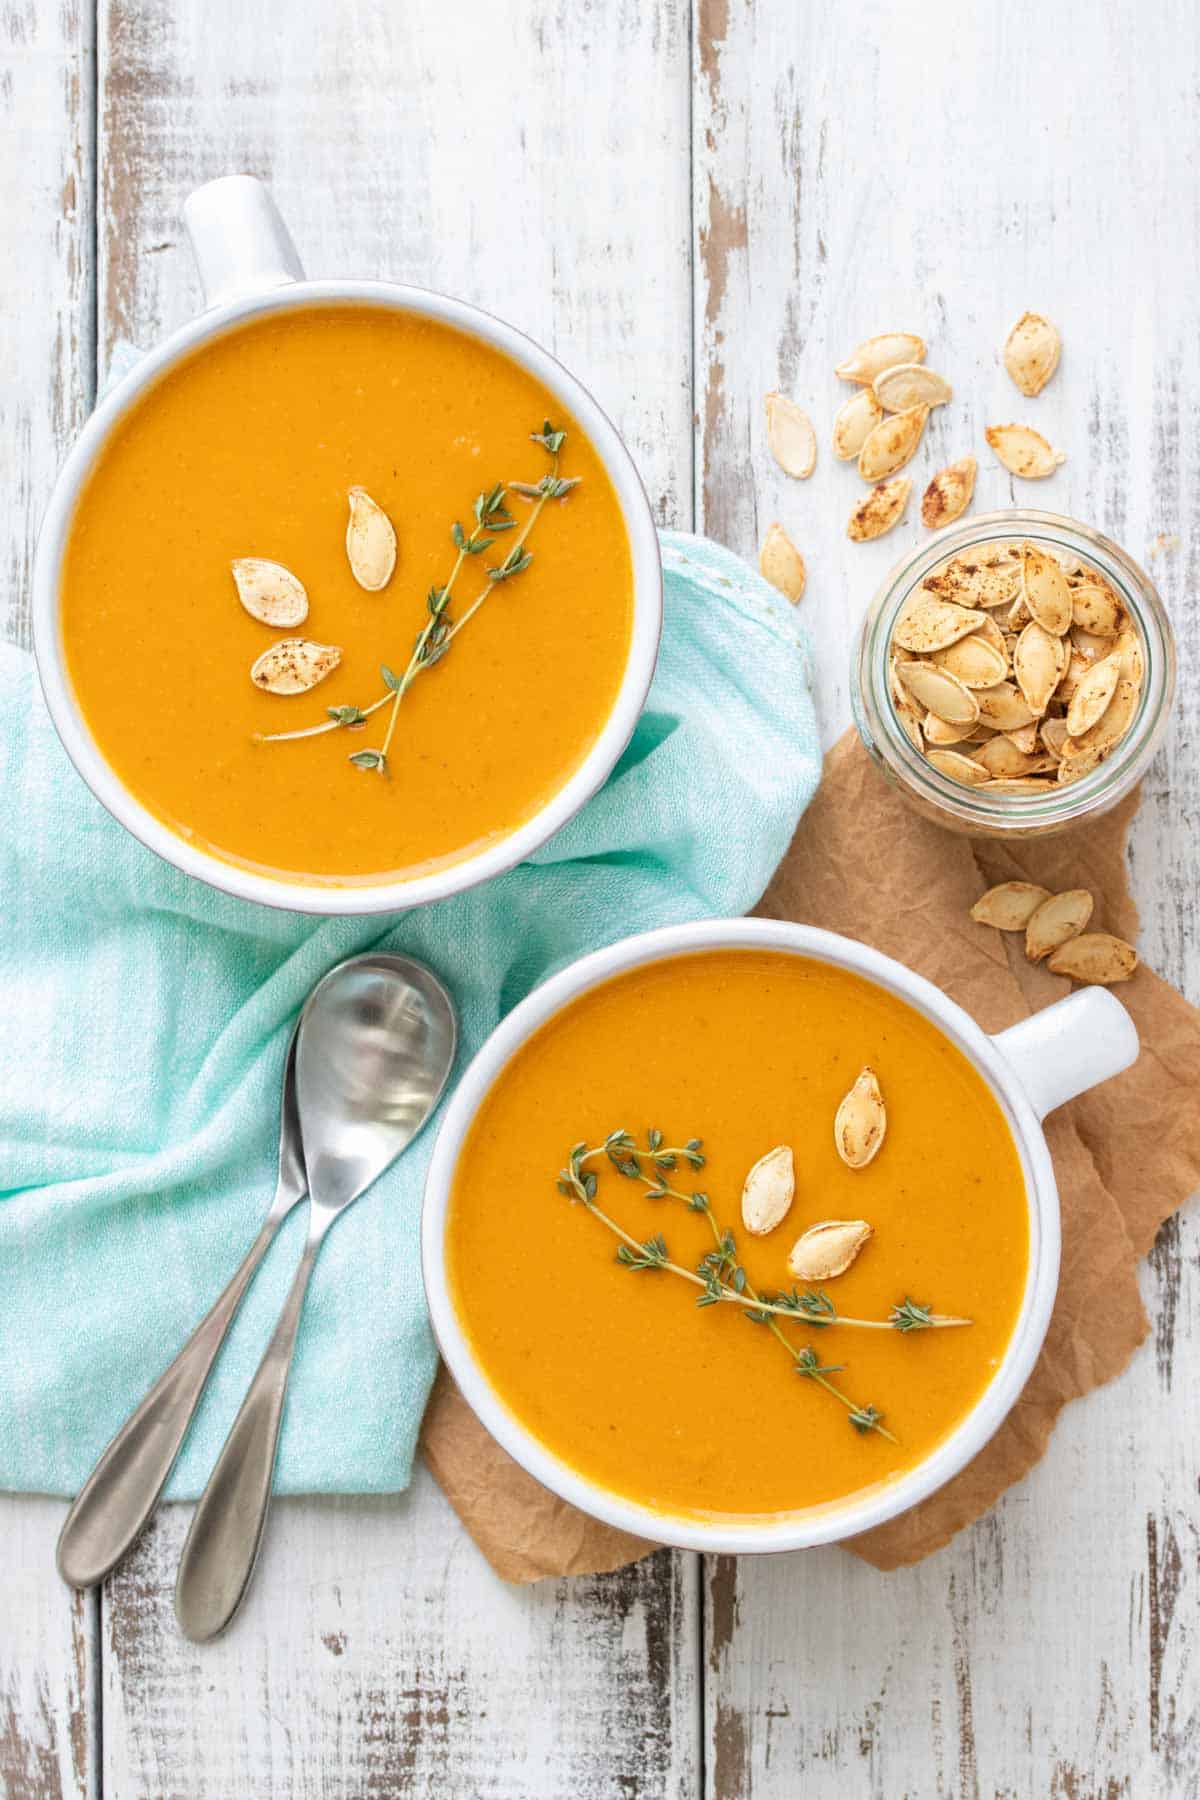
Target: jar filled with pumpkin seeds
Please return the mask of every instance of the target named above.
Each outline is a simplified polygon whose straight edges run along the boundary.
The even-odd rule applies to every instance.
[[[926,541],[897,565],[876,595],[864,620],[852,674],[852,699],[857,727],[875,762],[921,812],[949,828],[980,836],[1032,836],[1058,831],[1112,808],[1143,776],[1165,729],[1175,684],[1175,648],[1169,618],[1150,578],[1121,548],[1081,522],[1041,512],[1014,510],[976,516]]]

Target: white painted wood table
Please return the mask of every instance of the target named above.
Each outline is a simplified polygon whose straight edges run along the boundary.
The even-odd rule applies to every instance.
[[[1146,793],[1132,848],[1146,959],[1200,1000],[1198,638],[1200,179],[1200,25],[1192,0],[859,0],[289,0],[8,0],[0,78],[0,502],[8,512],[1,592],[11,634],[25,639],[31,544],[52,477],[120,337],[148,343],[196,304],[179,203],[202,178],[244,168],[270,178],[311,272],[410,279],[482,302],[543,339],[587,380],[627,433],[661,521],[707,530],[747,554],[777,515],[806,550],[819,705],[827,740],[847,723],[846,647],[875,580],[920,526],[862,548],[842,536],[857,479],[823,448],[839,393],[831,366],[860,336],[895,326],[922,330],[957,399],[932,420],[917,477],[971,447],[981,456],[979,504],[1010,504],[1013,488],[981,443],[984,422],[1033,414],[1071,459],[1035,501],[1095,521],[1143,556],[1161,534],[1181,540],[1153,563],[1180,632],[1182,705]],[[179,1640],[169,1597],[186,1515],[171,1508],[103,1592],[72,1598],[52,1571],[60,1501],[0,1499],[0,1786],[7,1797],[486,1796],[659,1797],[1192,1796],[1200,1791],[1197,1456],[1199,1230],[1195,1209],[1164,1230],[1143,1276],[1155,1335],[1122,1380],[1066,1412],[1043,1464],[988,1517],[922,1566],[884,1577],[836,1548],[761,1564],[663,1552],[629,1573],[514,1590],[494,1579],[427,1476],[398,1501],[295,1502],[278,1507],[249,1605],[225,1641],[201,1650]],[[808,485],[788,484],[764,454],[760,396],[778,383],[810,407],[822,426],[822,463]],[[1007,324],[1029,305],[1061,322],[1064,365],[1041,400],[1022,403],[996,362]]]

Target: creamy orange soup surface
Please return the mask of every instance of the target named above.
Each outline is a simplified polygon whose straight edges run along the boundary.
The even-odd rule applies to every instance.
[[[927,1019],[860,977],[789,953],[740,949],[682,956],[624,974],[575,1000],[518,1051],[487,1093],[460,1155],[451,1198],[446,1245],[453,1302],[485,1374],[504,1404],[553,1454],[607,1489],[662,1512],[696,1516],[774,1515],[830,1505],[888,1482],[923,1460],[971,1408],[999,1366],[1019,1313],[1028,1262],[1028,1221],[1022,1165],[998,1102],[965,1058]],[[903,1333],[779,1320],[790,1349],[728,1302],[697,1308],[697,1290],[666,1269],[629,1270],[614,1260],[619,1241],[581,1204],[557,1192],[555,1178],[572,1145],[624,1127],[643,1145],[652,1126],[673,1146],[699,1136],[707,1165],[667,1176],[682,1191],[707,1191],[719,1224],[735,1229],[740,1264],[759,1291],[797,1288],[786,1265],[799,1234],[822,1219],[867,1220],[874,1232],[850,1269],[822,1287],[841,1313],[881,1321],[905,1298],[973,1324]],[[693,1270],[714,1244],[709,1220],[671,1197],[657,1199],[599,1159],[595,1203],[640,1242],[660,1234],[674,1263]],[[865,1168],[849,1169],[835,1151],[833,1123],[838,1104],[864,1064],[876,1070],[888,1112],[884,1146]],[[766,1237],[750,1237],[739,1216],[743,1177],[764,1153],[782,1143],[793,1147],[797,1187],[788,1217]],[[792,1356],[809,1345],[856,1408],[875,1407],[895,1440],[853,1428],[846,1405],[794,1369]]]
[[[594,448],[556,400],[506,356],[453,328],[375,307],[342,306],[292,310],[234,330],[197,353],[143,395],[108,443],[77,504],[62,575],[62,632],[70,678],[93,736],[122,784],[175,831],[230,861],[286,878],[333,885],[415,875],[458,860],[526,823],[581,764],[611,711],[627,661],[632,619],[631,554],[616,495]],[[384,692],[379,665],[403,671],[426,614],[426,594],[451,574],[453,521],[471,530],[474,498],[497,482],[538,482],[552,467],[546,452],[530,439],[547,419],[566,432],[559,474],[580,479],[567,499],[547,504],[528,542],[532,566],[496,588],[441,661],[406,692],[384,775],[350,766],[348,755],[382,741],[385,712],[361,729],[273,745],[254,737],[323,722],[328,707],[364,706]],[[345,546],[349,488],[361,485],[388,514],[399,538],[396,571],[383,592],[366,592],[352,577]],[[307,588],[310,614],[293,632],[269,627],[242,609],[230,563],[246,556],[282,562]],[[250,666],[275,640],[295,634],[341,648],[341,666],[307,694],[262,693],[250,680]],[[463,567],[449,617],[462,613],[513,540],[513,531]],[[531,503],[510,498],[518,530]]]

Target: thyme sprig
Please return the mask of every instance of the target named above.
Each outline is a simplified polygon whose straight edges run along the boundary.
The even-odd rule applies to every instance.
[[[571,1169],[560,1171],[559,1190],[566,1192],[577,1159],[579,1174],[590,1163],[605,1157],[617,1174],[642,1183],[649,1199],[673,1198],[707,1217],[718,1248],[702,1257],[698,1274],[663,1263],[705,1291],[695,1304],[701,1307],[721,1302],[741,1305],[753,1323],[766,1323],[771,1316],[797,1317],[820,1329],[836,1325],[875,1331],[937,1329],[970,1325],[970,1319],[936,1313],[908,1298],[893,1308],[886,1319],[863,1319],[839,1312],[823,1290],[787,1291],[759,1294],[752,1289],[739,1262],[733,1231],[719,1227],[707,1192],[680,1190],[665,1179],[683,1161],[695,1171],[705,1165],[700,1139],[694,1138],[682,1146],[665,1147],[661,1131],[649,1130],[645,1149],[639,1149],[631,1133],[617,1129],[598,1146],[575,1145],[570,1153]],[[586,1195],[572,1188],[573,1198],[586,1199]],[[596,1192],[595,1176],[591,1173],[589,1186]]]
[[[567,434],[546,420],[541,431],[529,434],[552,458],[552,470],[536,483],[499,483],[477,496],[473,506],[474,524],[466,528],[456,519],[449,533],[457,555],[445,583],[431,587],[426,597],[426,617],[402,674],[398,675],[386,664],[379,666],[385,692],[365,706],[347,705],[326,708],[326,720],[316,725],[287,732],[254,735],[258,742],[282,742],[321,735],[340,729],[360,729],[376,711],[391,706],[381,745],[352,752],[347,759],[355,767],[385,774],[402,700],[418,675],[432,669],[446,655],[455,638],[479,610],[496,585],[522,574],[534,560],[526,544],[548,500],[565,498],[580,479],[559,476],[559,456]],[[505,503],[511,491],[533,502],[530,512],[504,557],[495,565],[485,565],[485,582],[457,621],[449,613],[455,585],[468,561],[491,549],[500,534],[517,528],[517,522]]]

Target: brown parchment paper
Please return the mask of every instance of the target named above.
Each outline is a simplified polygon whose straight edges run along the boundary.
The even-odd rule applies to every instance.
[[[1136,1261],[1151,1245],[1159,1226],[1200,1184],[1200,1012],[1145,966],[1118,992],[1136,1020],[1143,1050],[1133,1069],[1057,1112],[1046,1122],[1064,1216],[1060,1289],[1045,1346],[1028,1384],[1003,1427],[963,1473],[911,1512],[847,1543],[881,1570],[915,1562],[943,1545],[1040,1460],[1061,1407],[1120,1373],[1149,1330],[1136,1279]],[[829,753],[823,782],[757,912],[814,924],[866,941],[934,981],[992,1033],[1070,992],[1071,983],[1027,962],[1019,934],[1000,934],[971,922],[967,909],[985,888],[1004,879],[1030,879],[1054,890],[1083,886],[1097,896],[1093,924],[1136,942],[1137,915],[1126,885],[1124,846],[1136,795],[1112,814],[1073,833],[1021,847],[957,837],[917,817],[874,769],[852,731]],[[509,1581],[609,1570],[641,1557],[655,1546],[591,1520],[532,1481],[490,1438],[442,1370],[422,1428],[425,1458],[489,1563]]]

